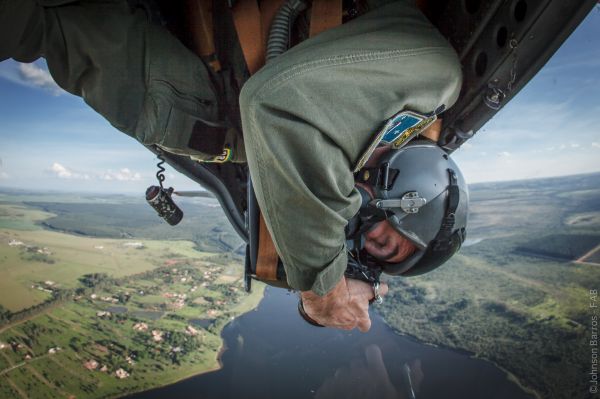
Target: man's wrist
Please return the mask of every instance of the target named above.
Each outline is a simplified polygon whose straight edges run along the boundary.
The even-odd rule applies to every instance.
[[[309,316],[306,312],[304,308],[302,297],[299,298],[298,306],[298,310],[301,316],[305,321],[314,326],[321,327],[325,327],[325,326],[319,323]]]

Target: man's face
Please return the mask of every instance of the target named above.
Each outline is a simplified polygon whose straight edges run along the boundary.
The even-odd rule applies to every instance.
[[[367,252],[377,259],[383,261],[390,263],[398,263],[406,259],[415,252],[416,246],[410,241],[393,228],[389,221],[385,220],[377,224],[369,231],[365,235],[365,248]]]

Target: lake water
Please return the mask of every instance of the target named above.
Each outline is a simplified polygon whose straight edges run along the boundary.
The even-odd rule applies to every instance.
[[[214,323],[215,319],[206,319],[194,318],[196,319],[191,319],[190,318],[189,323],[195,327],[209,328],[213,323]]]
[[[161,318],[163,316],[164,312],[158,311],[144,310],[140,310],[138,311],[134,311],[130,312],[131,315],[137,318],[143,318],[153,320],[157,320]]]
[[[467,238],[463,244],[462,243],[462,247],[467,247],[478,244],[479,243],[485,240],[487,238]]]
[[[345,398],[409,399],[413,397],[424,398],[464,399],[468,398],[511,399],[533,398],[507,379],[506,374],[488,362],[471,358],[466,354],[422,344],[394,333],[377,314],[372,312],[372,327],[369,333],[347,332],[310,326],[300,318],[296,310],[297,296],[284,290],[269,288],[257,309],[236,319],[226,326],[222,333],[226,346],[221,358],[223,369],[194,377],[169,386],[129,396],[135,399],[180,398],[224,399],[229,398]]]
[[[106,311],[116,314],[119,314],[128,312],[128,308],[127,307],[119,306],[111,306],[106,309]]]

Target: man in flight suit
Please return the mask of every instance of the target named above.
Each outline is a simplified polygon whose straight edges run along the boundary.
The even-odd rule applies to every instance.
[[[358,212],[362,199],[356,189],[353,172],[364,156],[383,122],[402,109],[428,114],[455,103],[461,86],[461,66],[453,49],[410,0],[369,2],[371,10],[348,22],[298,44],[248,78],[236,72],[224,89],[216,84],[210,69],[164,28],[149,21],[146,12],[131,7],[127,1],[19,0],[0,0],[0,60],[11,57],[20,62],[31,62],[40,57],[46,58],[51,75],[62,89],[81,97],[114,126],[146,145],[158,146],[165,151],[187,155],[198,161],[211,161],[226,149],[230,161],[248,163],[260,208],[286,270],[288,285],[300,291],[306,313],[320,324],[345,329],[369,330],[368,302],[374,297],[371,285],[344,277],[347,260],[344,229],[349,219]],[[366,235],[372,255],[399,261],[414,252],[414,244],[384,221]],[[237,113],[237,99],[235,86],[240,87],[238,123],[216,134],[211,122],[222,118],[224,101],[229,112]],[[230,51],[239,54],[237,42]]]

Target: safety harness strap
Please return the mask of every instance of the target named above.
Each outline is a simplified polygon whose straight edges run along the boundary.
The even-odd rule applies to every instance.
[[[221,71],[221,66],[216,54],[214,38],[213,12],[212,7],[212,0],[188,0],[187,5],[187,19],[192,38],[193,51],[198,55],[216,72]]]
[[[256,265],[256,275],[263,280],[273,281],[277,280],[277,270],[279,258],[272,239],[267,227],[262,213],[259,214],[259,235],[257,256]]]
[[[324,31],[340,25],[342,22],[342,17],[343,11],[342,0],[313,0],[312,6],[309,35],[312,37]]]
[[[234,23],[238,37],[247,66],[248,70],[251,75],[258,71],[265,64],[266,54],[266,45],[270,25],[277,11],[283,5],[283,0],[263,0],[259,5],[257,0],[238,0],[232,10]],[[262,214],[259,212],[259,230],[258,247],[256,263],[256,274],[259,279],[267,281],[277,281],[278,255]]]
[[[268,16],[266,14],[267,9],[271,12],[274,8],[275,12],[284,0],[270,0],[262,2],[265,10],[264,17],[256,0],[238,0],[232,10],[233,18],[234,23],[245,60],[250,74],[253,74],[261,68],[265,63],[266,45],[266,37],[264,32],[268,32],[268,28],[263,28],[263,25],[270,25],[270,20],[267,20]],[[266,6],[266,3],[277,3],[279,4]],[[274,10],[270,16],[272,20]]]
[[[455,220],[455,214],[459,204],[460,196],[456,173],[452,169],[448,169],[449,178],[448,195],[448,203],[444,217],[442,221],[441,227],[433,243],[434,251],[446,251],[452,244],[452,239]]]

